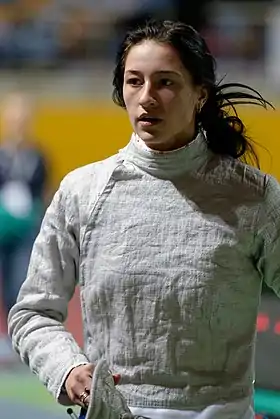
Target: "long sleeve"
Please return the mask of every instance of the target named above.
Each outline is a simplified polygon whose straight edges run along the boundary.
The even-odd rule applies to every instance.
[[[260,226],[257,237],[261,239],[261,250],[257,264],[263,279],[268,286],[273,289],[276,294],[280,297],[280,184],[272,177],[268,175],[263,204],[260,213]]]
[[[22,359],[56,399],[62,404],[68,405],[71,401],[61,391],[62,386],[69,371],[75,366],[89,362],[71,334],[65,329],[64,325],[67,315],[68,304],[74,293],[78,275],[79,253],[79,242],[78,233],[74,227],[75,221],[75,216],[79,217],[78,210],[75,215],[73,200],[67,190],[67,182],[65,178],[45,214],[40,233],[35,242],[32,253],[27,277],[20,291],[16,305],[12,309],[9,314],[8,321],[9,332],[15,349]]]

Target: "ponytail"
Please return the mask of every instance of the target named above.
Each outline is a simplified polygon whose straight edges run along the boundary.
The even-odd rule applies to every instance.
[[[244,124],[237,114],[236,105],[247,104],[260,106],[266,109],[270,107],[274,109],[273,105],[264,99],[257,91],[250,87],[239,83],[227,83],[212,87],[209,92],[209,96],[198,117],[198,121],[206,132],[207,137],[208,147],[216,154],[227,155],[237,159],[241,159],[247,163],[251,163],[259,168],[259,160],[252,144],[252,140],[246,135],[246,129]],[[231,89],[238,89],[233,91]]]

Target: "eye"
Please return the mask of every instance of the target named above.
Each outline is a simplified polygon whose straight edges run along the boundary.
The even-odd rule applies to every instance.
[[[159,82],[160,86],[164,87],[168,87],[173,85],[174,83],[171,79],[165,78],[161,79]]]
[[[130,77],[132,78],[128,78],[126,82],[128,84],[132,86],[140,86],[142,83],[140,79],[135,77]]]

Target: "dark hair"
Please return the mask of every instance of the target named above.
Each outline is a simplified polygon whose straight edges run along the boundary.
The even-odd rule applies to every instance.
[[[268,102],[254,89],[246,85],[238,83],[216,83],[216,63],[205,41],[195,29],[188,25],[180,22],[166,21],[150,21],[141,26],[128,32],[123,41],[117,54],[113,80],[113,101],[118,105],[125,108],[123,93],[124,71],[126,58],[130,49],[145,40],[152,40],[162,43],[168,43],[177,51],[183,64],[191,75],[195,85],[204,85],[208,91],[208,98],[201,111],[197,116],[197,122],[201,124],[207,135],[208,146],[215,154],[227,155],[237,159],[241,158],[246,161],[254,163],[259,167],[258,157],[249,139],[246,135],[244,123],[238,116],[235,105],[244,104],[250,104],[259,105],[265,108],[273,106]]]

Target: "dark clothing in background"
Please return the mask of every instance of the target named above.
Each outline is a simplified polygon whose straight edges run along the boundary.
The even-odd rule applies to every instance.
[[[11,152],[8,148],[2,147],[0,149],[0,189],[8,180],[16,180],[24,182],[27,184],[34,199],[43,197],[43,195],[46,179],[46,163],[44,157],[38,150],[31,148],[24,148],[20,149],[15,152]]]
[[[41,152],[34,148],[30,147],[19,148],[14,150],[4,146],[0,147],[0,260],[2,287],[2,294],[5,311],[8,312],[15,303],[18,292],[26,276],[30,256],[33,244],[39,229],[44,210],[44,194],[47,178],[46,162]]]

